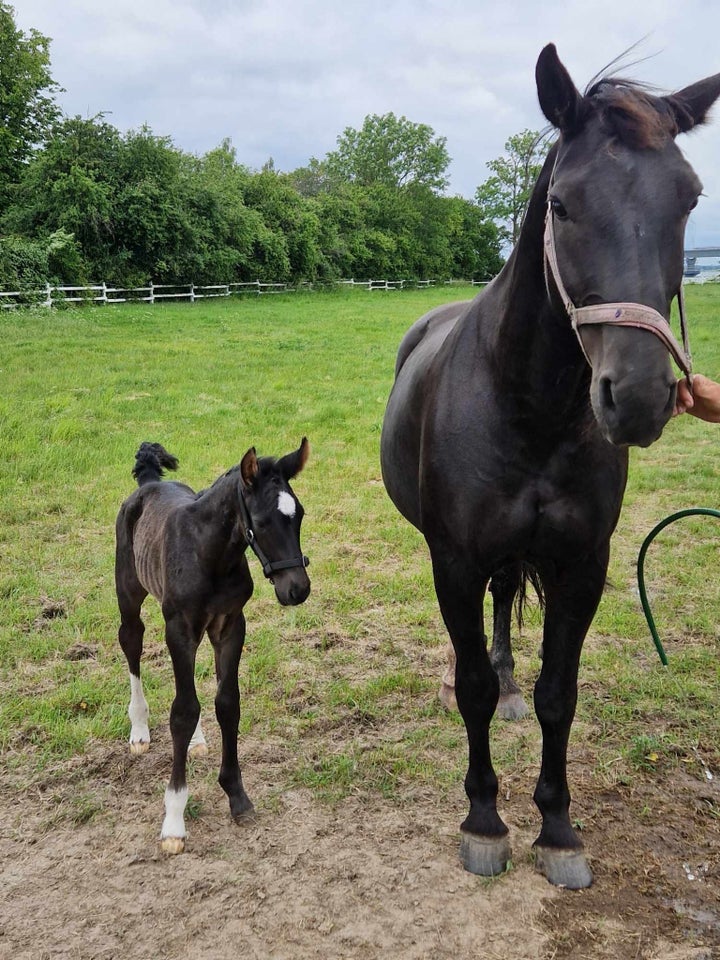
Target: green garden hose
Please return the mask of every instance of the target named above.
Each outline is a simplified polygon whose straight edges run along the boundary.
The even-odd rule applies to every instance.
[[[697,507],[682,510],[668,516],[654,527],[645,539],[639,552],[637,563],[637,577],[640,599],[651,634],[661,661],[664,666],[668,665],[667,657],[657,632],[645,589],[644,570],[645,555],[650,544],[658,533],[671,523],[681,518],[696,515],[714,516],[720,518],[720,510]]]

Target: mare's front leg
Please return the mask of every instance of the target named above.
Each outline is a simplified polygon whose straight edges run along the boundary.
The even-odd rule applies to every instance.
[[[520,584],[521,574],[520,565],[509,565],[493,575],[489,588],[493,599],[493,641],[490,653],[490,660],[499,678],[499,697],[496,713],[501,719],[514,720],[525,718],[529,711],[514,677],[514,661],[511,644],[511,626],[513,602]],[[457,705],[455,693],[455,675],[456,663],[454,651],[450,644],[448,651],[448,662],[439,693],[439,699],[448,710],[456,709]]]
[[[601,598],[607,570],[608,548],[606,544],[597,554],[564,566],[556,565],[553,570],[542,575],[546,601],[542,669],[535,687],[535,707],[543,738],[542,764],[534,798],[542,816],[542,829],[535,843],[537,868],[554,884],[574,889],[590,886],[593,876],[583,853],[583,844],[571,823],[569,814],[570,794],[567,782],[567,747],[577,701],[577,677],[582,644]]]
[[[215,702],[216,714],[222,735],[222,759],[218,781],[228,796],[230,805],[231,816],[237,821],[253,811],[253,806],[244,789],[238,758],[237,744],[240,712],[238,677],[239,664],[245,639],[246,627],[244,615],[240,613],[223,619],[220,623],[211,624],[208,631],[214,649],[217,681],[217,690]]]
[[[165,792],[165,815],[161,832],[161,847],[168,854],[178,854],[184,851],[186,833],[184,817],[188,796],[186,769],[188,749],[200,719],[200,704],[196,693],[194,676],[196,653],[202,634],[202,627],[192,623],[191,619],[181,613],[167,612],[163,609],[166,622],[166,639],[174,670],[176,693],[170,712],[170,725],[173,743],[173,762],[170,780]]]
[[[471,872],[485,876],[499,875],[506,870],[511,854],[507,828],[497,813],[498,781],[492,766],[489,745],[489,725],[497,704],[499,692],[498,678],[489,660],[483,628],[483,598],[487,582],[465,559],[431,548],[435,587],[442,615],[452,641],[456,656],[455,689],[458,707],[466,725],[470,760],[464,786],[471,804],[469,814],[461,825],[460,857],[464,867]]]

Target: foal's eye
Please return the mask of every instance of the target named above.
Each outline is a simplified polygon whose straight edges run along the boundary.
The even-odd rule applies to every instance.
[[[549,201],[553,214],[560,220],[567,219],[568,214],[566,209],[559,199],[555,197],[550,197]]]
[[[693,210],[697,207],[700,198],[696,198],[689,204],[688,211],[689,212]]]

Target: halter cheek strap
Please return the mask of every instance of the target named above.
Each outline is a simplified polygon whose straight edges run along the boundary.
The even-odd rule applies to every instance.
[[[245,539],[259,561],[266,578],[271,579],[274,572],[297,567],[307,567],[310,563],[309,557],[302,555],[287,560],[270,561],[258,543],[255,537],[248,508],[242,493],[240,493],[239,500],[240,515],[244,530]]]
[[[579,327],[586,324],[611,324],[645,329],[660,338],[690,383],[692,374],[692,364],[690,355],[682,283],[677,293],[683,346],[678,343],[667,320],[655,309],[643,304],[628,302],[613,302],[581,307],[576,307],[563,284],[558,265],[554,234],[554,219],[551,205],[549,201],[545,220],[544,253],[546,280],[548,267],[586,358],[590,362],[581,339]]]

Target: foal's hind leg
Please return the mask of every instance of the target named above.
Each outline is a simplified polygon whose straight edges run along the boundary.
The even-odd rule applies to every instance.
[[[118,580],[118,602],[121,618],[118,638],[128,663],[130,677],[131,697],[128,712],[131,723],[130,744],[130,753],[141,754],[147,752],[150,742],[148,705],[144,695],[140,673],[140,663],[143,647],[144,625],[140,615],[140,610],[147,593],[133,574],[129,573]]]
[[[253,806],[244,789],[238,758],[237,743],[240,712],[238,670],[246,633],[244,614],[240,613],[234,617],[226,619],[222,624],[212,624],[208,631],[215,653],[217,691],[215,703],[217,719],[222,733],[222,759],[218,781],[228,796],[230,805],[231,816],[237,821],[253,811]]]
[[[498,875],[505,871],[511,855],[507,828],[497,813],[496,803],[498,782],[491,762],[489,744],[489,725],[497,704],[499,689],[498,679],[488,657],[482,625],[482,598],[485,591],[485,583],[480,576],[468,574],[469,563],[431,549],[436,592],[442,614],[454,647],[457,659],[455,690],[459,709],[466,726],[469,750],[469,764],[464,786],[470,802],[470,812],[461,826],[460,856],[464,867],[471,872],[485,876]]]
[[[499,679],[499,697],[496,715],[505,720],[515,720],[524,718],[529,711],[514,677],[515,662],[512,655],[511,638],[511,627],[513,602],[520,585],[521,571],[519,564],[506,566],[493,575],[489,588],[493,599],[493,642],[489,657]]]

